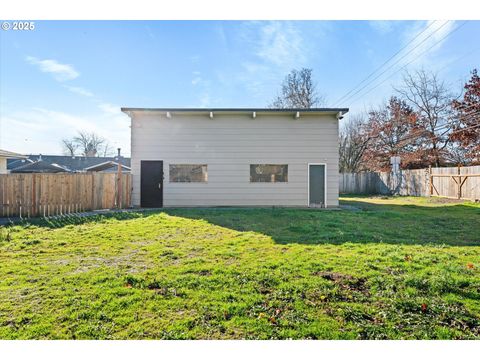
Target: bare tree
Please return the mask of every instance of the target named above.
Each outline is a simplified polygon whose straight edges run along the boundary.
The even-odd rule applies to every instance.
[[[105,144],[106,140],[102,137],[92,132],[91,133],[83,132],[79,132],[77,136],[73,140],[78,144],[83,156],[89,157],[93,157],[98,156]]]
[[[64,146],[64,151],[68,154],[73,156],[79,151],[82,156],[91,157],[100,156],[101,154],[104,156],[110,155],[112,153],[112,149],[110,145],[106,139],[97,134],[93,132],[85,132],[79,131],[77,135],[70,139],[63,139],[62,142]]]
[[[371,139],[371,138],[366,129],[366,121],[363,115],[358,115],[351,118],[349,122],[343,123],[340,130],[339,139],[340,143],[339,150],[339,165],[341,173],[362,171],[363,165],[363,157]]]
[[[470,148],[462,146],[452,141],[447,147],[447,151],[446,151],[444,156],[446,161],[451,164],[455,164],[459,165],[466,166],[472,165],[472,160],[470,156]]]
[[[65,155],[75,156],[78,148],[78,144],[72,140],[70,139],[63,139],[62,141],[63,151]]]
[[[399,88],[395,88],[396,91],[407,104],[418,114],[416,127],[422,131],[423,135],[423,146],[426,155],[435,166],[440,166],[444,152],[451,141],[449,134],[451,132],[453,125],[451,120],[452,116],[452,109],[451,105],[454,97],[444,82],[439,80],[436,74],[424,70],[420,70],[412,73],[406,72],[403,79],[403,85]]]
[[[116,154],[115,151],[115,149],[107,142],[105,142],[105,144],[103,148],[103,155],[104,157],[113,156]]]
[[[319,95],[312,78],[312,69],[303,68],[300,70],[292,70],[285,78],[281,86],[281,94],[277,96],[269,106],[271,108],[311,108],[322,105],[325,102],[324,97]]]

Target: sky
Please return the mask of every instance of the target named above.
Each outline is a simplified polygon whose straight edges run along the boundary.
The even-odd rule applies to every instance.
[[[61,140],[75,135],[77,131],[93,131],[106,138],[114,148],[121,147],[124,155],[130,155],[130,120],[119,107],[267,107],[278,92],[285,75],[293,69],[312,68],[317,90],[326,98],[325,107],[349,107],[351,112],[343,121],[385,101],[394,93],[393,87],[401,85],[403,71],[423,69],[436,72],[455,91],[460,91],[473,68],[480,68],[480,21],[188,21],[36,21],[33,30],[0,30],[0,148],[26,154],[62,154]],[[393,59],[381,67],[394,54]]]

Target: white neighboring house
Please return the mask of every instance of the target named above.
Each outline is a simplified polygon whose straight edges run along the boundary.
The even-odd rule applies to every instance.
[[[133,177],[132,206],[148,207],[258,206],[338,207],[339,162],[338,122],[348,110],[347,108],[283,109],[229,109],[155,108],[121,108],[131,119],[131,165]]]
[[[26,156],[16,153],[0,149],[0,174],[6,174],[8,173],[7,168],[7,159],[24,159],[27,157]]]

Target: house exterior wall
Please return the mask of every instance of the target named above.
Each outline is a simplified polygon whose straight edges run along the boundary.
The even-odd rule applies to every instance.
[[[140,206],[140,160],[164,160],[164,194],[163,201],[165,207],[202,206],[308,206],[308,163],[325,163],[327,167],[327,206],[338,206],[338,121],[335,115],[316,115],[306,114],[295,120],[291,114],[257,114],[256,119],[246,114],[218,114],[212,119],[206,114],[197,115],[189,114],[185,115],[173,114],[170,119],[163,113],[136,112],[131,115],[132,119],[131,134],[131,165],[133,177],[132,202],[134,206]],[[208,183],[169,183],[169,164],[208,164]],[[288,183],[250,183],[250,164],[288,164]]]
[[[7,174],[7,159],[3,157],[0,157],[0,174]]]

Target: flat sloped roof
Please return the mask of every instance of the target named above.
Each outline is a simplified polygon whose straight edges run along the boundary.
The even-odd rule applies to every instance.
[[[273,113],[279,113],[294,114],[298,113],[321,114],[336,114],[341,113],[342,115],[348,112],[349,108],[290,108],[286,109],[268,108],[150,108],[128,107],[122,107],[121,111],[125,113],[134,112],[160,112],[183,113],[185,114],[190,113],[215,113],[219,114],[236,113],[266,113],[264,114]]]

